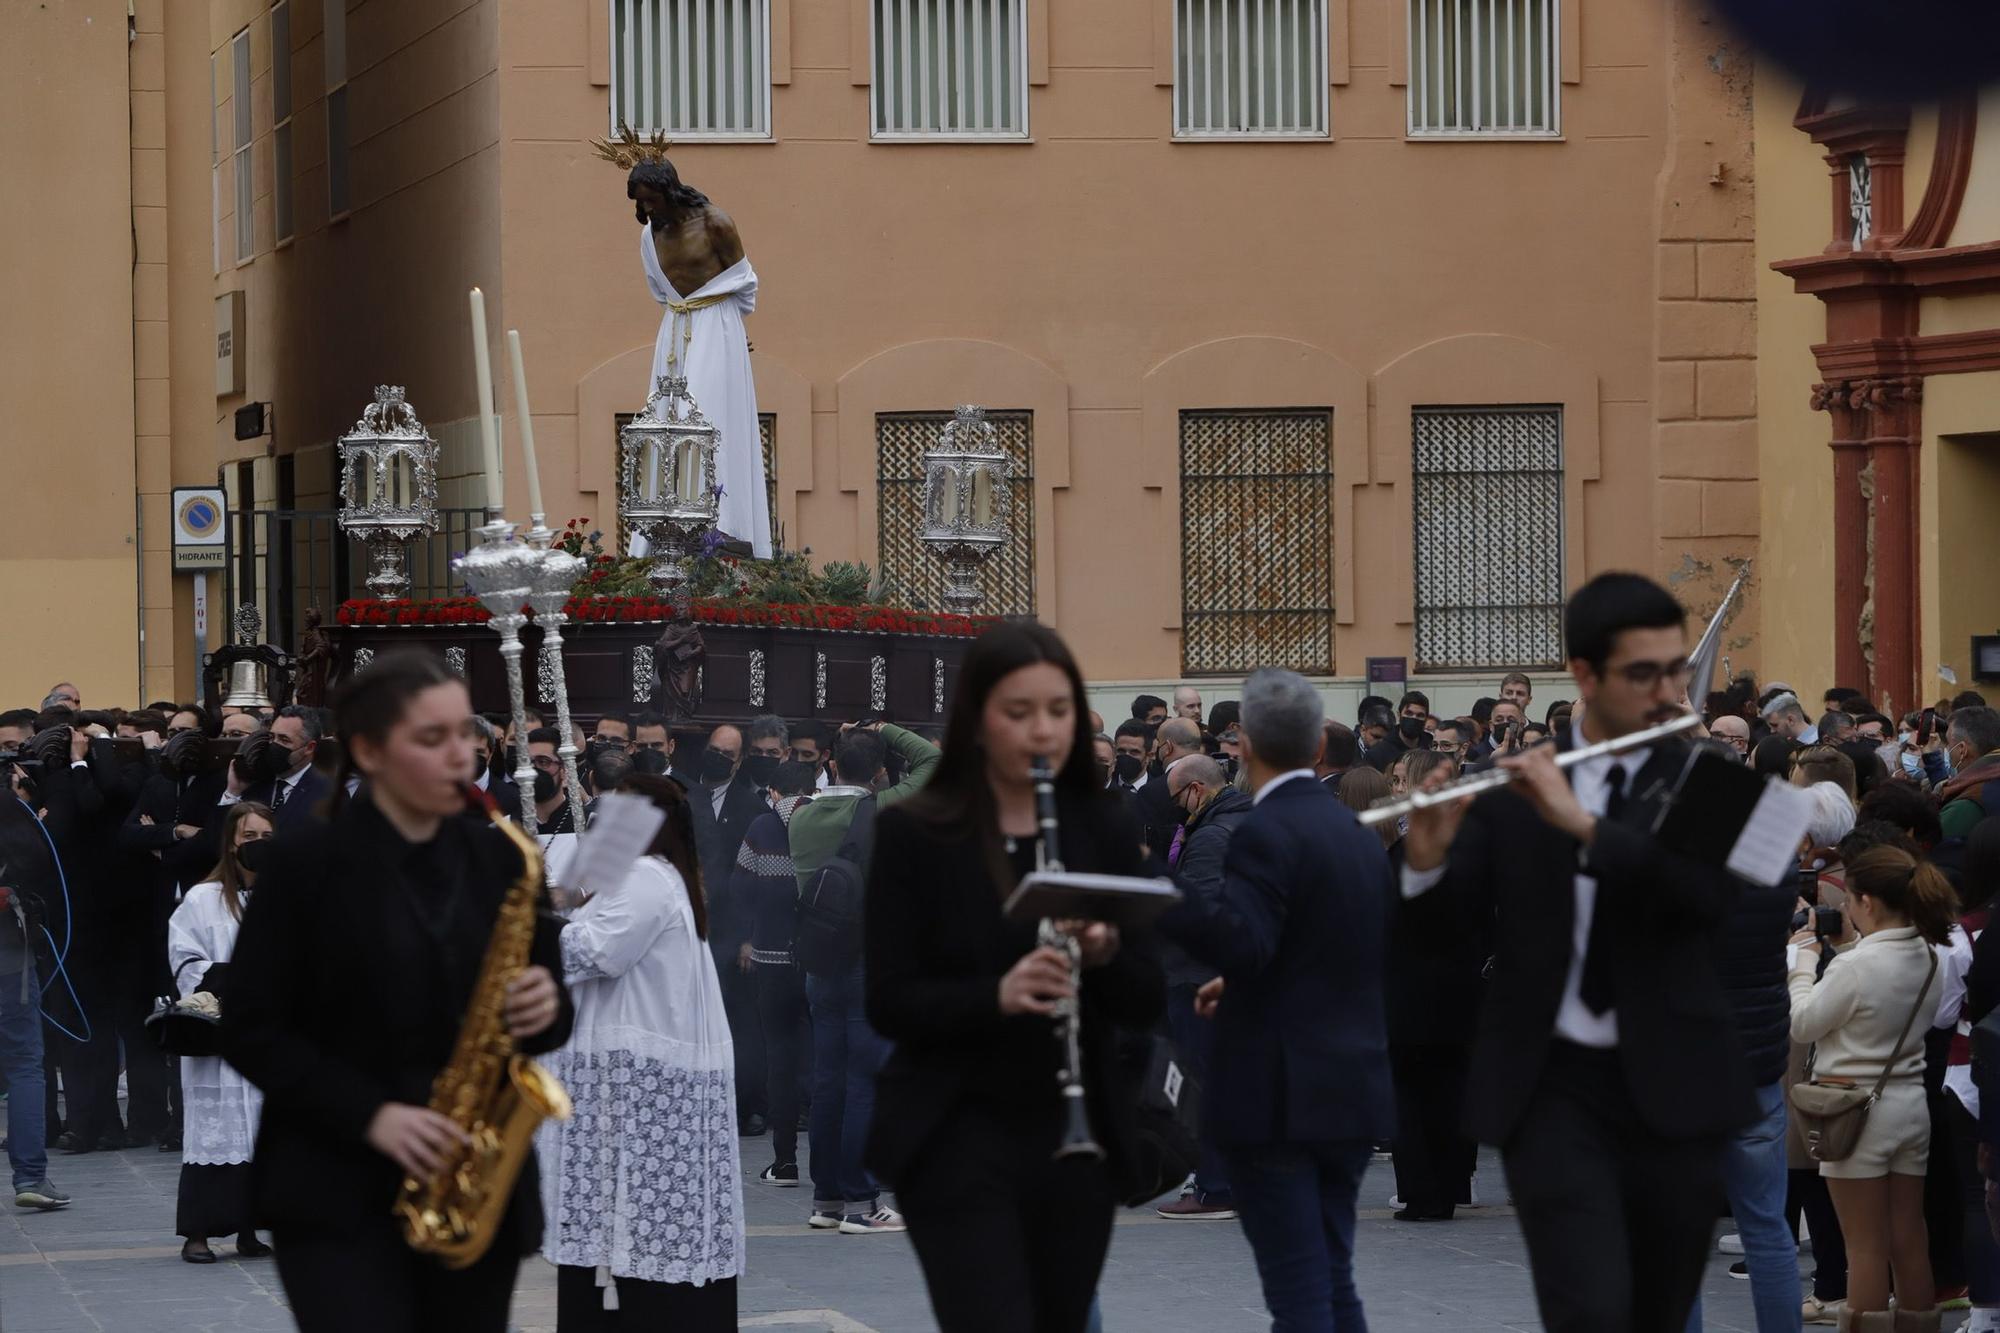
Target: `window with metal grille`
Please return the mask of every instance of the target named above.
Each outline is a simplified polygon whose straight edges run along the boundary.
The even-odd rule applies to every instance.
[[[1328,133],[1327,0],[1175,0],[1174,131],[1176,137],[1323,137]]]
[[[1409,0],[1408,134],[1413,137],[1551,137],[1560,133],[1560,0]]]
[[[878,139],[905,137],[1025,137],[1027,130],[1027,81],[1024,0],[871,0],[871,137]]]
[[[1243,673],[1268,664],[1321,675],[1333,671],[1332,413],[1330,408],[1182,412],[1180,420],[1183,663],[1186,673]]]
[[[232,103],[235,255],[238,264],[251,260],[255,253],[253,176],[251,159],[252,149],[251,60],[250,35],[247,27],[232,39]]]
[[[322,42],[326,88],[327,159],[329,216],[334,222],[343,219],[352,207],[349,156],[348,80],[346,30],[346,0],[323,0],[324,30]]]
[[[932,611],[944,610],[945,565],[918,539],[923,526],[924,453],[935,446],[952,412],[878,414],[876,421],[878,452],[878,566],[904,594]],[[988,411],[986,416],[1010,462],[1009,541],[981,568],[980,585],[985,598],[978,610],[984,614],[1033,614],[1035,607],[1035,554],[1032,411]]]
[[[663,130],[677,138],[770,136],[769,0],[611,0],[611,118],[614,135],[622,123],[646,134]]]
[[[292,238],[294,232],[292,126],[291,28],[289,0],[278,0],[271,8],[272,60],[273,140],[274,177],[272,186],[276,242],[282,243]]]
[[[1413,486],[1416,661],[1421,669],[1559,666],[1562,659],[1563,535],[1562,411],[1554,406],[1420,407],[1414,414]]]
[[[778,531],[775,445],[776,417],[771,413],[760,413],[758,420],[770,530],[775,540]],[[621,505],[607,520],[600,520],[600,528],[608,521],[612,540],[606,541],[606,549],[620,554],[629,549],[629,537],[624,528]],[[637,413],[616,413],[614,420],[614,440]],[[622,469],[617,480],[617,500],[621,502],[624,495]]]

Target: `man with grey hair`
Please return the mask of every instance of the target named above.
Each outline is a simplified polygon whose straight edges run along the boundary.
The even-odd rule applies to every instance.
[[[1174,690],[1172,708],[1174,717],[1195,722],[1198,728],[1203,716],[1201,696],[1195,687],[1188,685],[1181,685]]]
[[[1214,1074],[1204,1094],[1203,1118],[1226,1162],[1235,1205],[1258,1262],[1266,1305],[1278,1327],[1329,1327],[1364,1327],[1361,1304],[1352,1276],[1356,1196],[1374,1144],[1394,1132],[1382,983],[1391,870],[1378,842],[1314,775],[1323,740],[1324,707],[1314,686],[1295,672],[1267,667],[1249,677],[1241,703],[1241,751],[1254,807],[1230,837],[1220,891],[1188,895],[1161,920],[1161,932],[1222,975],[1201,989],[1197,1010],[1215,1016]]]
[[[1155,737],[1153,778],[1135,789],[1134,803],[1143,823],[1149,848],[1156,854],[1165,856],[1182,823],[1175,809],[1164,777],[1177,761],[1202,754],[1200,725],[1181,717],[1171,717],[1160,725]]]
[[[1772,698],[1763,707],[1762,716],[1773,732],[1804,745],[1817,744],[1820,732],[1809,721],[1796,694],[1787,691]]]

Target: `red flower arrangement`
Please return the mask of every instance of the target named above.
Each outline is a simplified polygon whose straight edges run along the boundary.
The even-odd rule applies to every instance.
[[[786,627],[834,631],[972,637],[999,622],[999,617],[922,612],[890,607],[768,603],[751,605],[697,599],[691,608],[694,621],[705,624]],[[375,626],[427,626],[477,624],[490,620],[490,613],[473,597],[418,600],[350,599],[339,607],[336,619],[340,625]],[[672,617],[670,601],[652,596],[609,597],[595,596],[570,598],[564,609],[574,623],[660,623]]]

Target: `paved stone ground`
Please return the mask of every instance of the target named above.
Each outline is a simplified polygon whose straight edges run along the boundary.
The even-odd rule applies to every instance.
[[[222,1263],[202,1268],[181,1263],[172,1229],[178,1160],[153,1150],[53,1157],[53,1176],[77,1201],[64,1212],[0,1215],[0,1329],[8,1333],[197,1333],[204,1330],[283,1330],[291,1327],[271,1260],[240,1261],[221,1243]],[[1376,1165],[1367,1180],[1358,1245],[1360,1280],[1373,1333],[1482,1333],[1538,1329],[1522,1245],[1510,1210],[1498,1206],[1463,1213],[1452,1224],[1400,1224],[1383,1207],[1394,1185],[1387,1165]],[[742,1326],[823,1330],[827,1333],[902,1333],[933,1328],[914,1254],[904,1236],[849,1237],[804,1226],[810,1189],[779,1190],[746,1180],[750,1265],[739,1292]],[[1149,1212],[1121,1214],[1101,1289],[1107,1327],[1112,1330],[1258,1330],[1268,1326],[1248,1248],[1236,1223],[1163,1222]],[[1707,1282],[1707,1330],[1752,1330],[1747,1283],[1727,1278],[1728,1257],[1716,1255]],[[537,1259],[524,1266],[514,1316],[523,1333],[554,1330],[554,1271]],[[767,1162],[763,1146],[746,1141],[744,1159],[752,1175]],[[1497,1195],[1499,1164],[1488,1158],[1479,1179]]]

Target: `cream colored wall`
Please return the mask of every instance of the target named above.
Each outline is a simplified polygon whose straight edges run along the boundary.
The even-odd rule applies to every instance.
[[[773,143],[677,147],[680,171],[735,216],[764,286],[750,327],[759,365],[810,385],[810,445],[794,420],[779,421],[789,535],[821,557],[873,560],[871,472],[845,463],[841,378],[891,347],[930,340],[975,339],[1048,368],[1067,388],[1067,475],[1035,522],[1056,581],[1040,593],[1095,675],[1160,679],[1178,673],[1179,519],[1162,476],[1175,462],[1145,429],[1142,384],[1151,370],[1197,344],[1239,335],[1289,340],[1368,376],[1415,349],[1463,333],[1494,333],[1545,345],[1597,390],[1602,469],[1566,522],[1587,569],[1659,566],[1651,515],[1656,477],[1652,300],[1668,129],[1663,14],[1655,7],[1595,7],[1581,23],[1581,81],[1563,87],[1563,143],[1411,143],[1403,140],[1404,90],[1391,84],[1393,4],[1355,4],[1335,42],[1351,65],[1351,81],[1331,91],[1332,142],[1177,144],[1169,140],[1169,89],[1156,83],[1156,5],[1135,0],[1047,7],[1047,83],[1031,88],[1032,145],[877,145],[868,143],[866,71],[850,67],[851,5],[780,1],[789,81],[774,89]],[[606,88],[591,81],[590,8],[501,0],[502,242],[508,312],[524,331],[550,507],[604,518],[612,501],[610,421],[577,420],[577,387],[597,367],[652,343],[660,314],[641,284],[635,223],[617,172],[594,161],[583,141],[606,133]],[[1410,629],[1394,612],[1408,590],[1381,583],[1379,544],[1408,542],[1406,520],[1366,507],[1355,528],[1358,603],[1341,606],[1340,669],[1359,672],[1361,653],[1408,652]],[[1679,330],[1697,343],[1748,342],[1748,313]],[[901,409],[949,407],[941,383],[908,382]],[[1749,445],[1737,433],[1700,444],[1718,459]],[[1715,99],[1726,91],[1693,79],[1675,95]],[[646,388],[640,374],[624,397],[636,409]]]
[[[1772,262],[1817,254],[1828,244],[1828,173],[1820,150],[1791,125],[1802,92],[1786,71],[1767,63],[1758,66],[1755,120],[1758,184],[1756,195],[1758,448],[1762,484],[1760,508],[1761,660],[1763,677],[1831,685],[1835,625],[1832,620],[1833,490],[1829,419],[1809,406],[1810,388],[1820,378],[1810,348],[1825,339],[1824,309],[1817,297],[1795,294],[1791,280],[1769,269]]]
[[[2000,181],[2000,88],[1988,87],[1980,91],[1968,187],[1948,244],[1963,245],[1990,241],[2000,236],[2000,189],[1994,184]]]
[[[1962,687],[1973,685],[1969,659],[1969,635],[2000,633],[2000,581],[1989,576],[2000,555],[2000,399],[2000,372],[1930,376],[1925,383],[1923,456],[1921,462],[1918,539],[1922,565],[1924,659],[1921,678],[1927,699],[1956,692],[1938,673],[1940,667],[1950,667]]]
[[[139,535],[135,519],[133,143],[160,128],[158,103],[131,94],[126,0],[46,0],[0,8],[0,180],[7,181],[10,203],[0,214],[0,398],[9,418],[0,457],[7,479],[7,541],[0,545],[0,618],[10,646],[0,657],[0,707],[34,706],[58,679],[74,680],[87,703],[128,704],[138,695]],[[162,236],[148,222],[140,244],[151,248]]]

